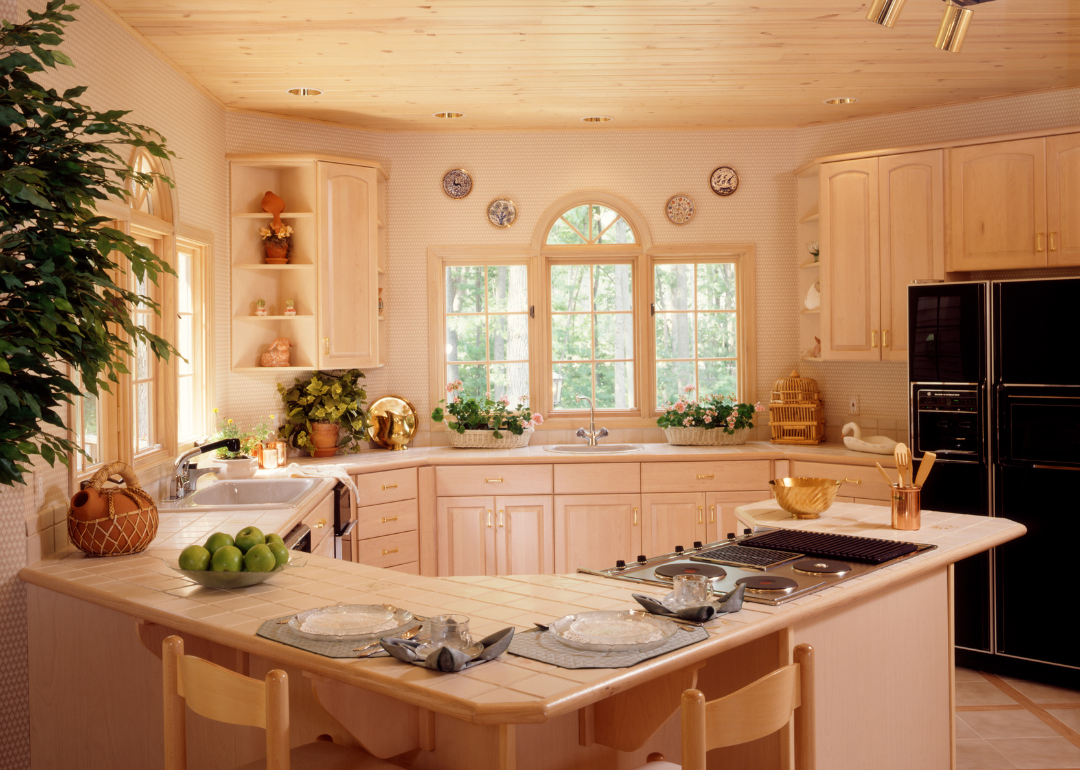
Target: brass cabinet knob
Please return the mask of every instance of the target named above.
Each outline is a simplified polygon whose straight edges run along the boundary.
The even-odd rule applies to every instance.
[[[316,529],[325,527],[327,523],[327,519],[323,518],[316,522],[314,526]]]
[[[486,512],[486,526],[490,529],[493,525],[492,516],[492,512],[489,508]]]
[[[1040,233],[1036,233],[1035,240],[1035,250],[1037,253],[1041,253],[1044,251],[1043,242],[1043,232],[1038,232]]]
[[[382,549],[382,555],[387,555],[391,554],[396,553],[400,550],[396,547],[392,549]]]
[[[381,519],[381,523],[386,523],[395,521],[399,520],[398,519],[397,515],[392,517],[382,517]]]
[[[1052,253],[1057,251],[1056,240],[1057,232],[1049,232],[1049,249]]]
[[[398,483],[393,483],[395,484],[388,484],[390,485],[384,484],[380,486],[383,491],[391,489],[395,489],[398,488]]]

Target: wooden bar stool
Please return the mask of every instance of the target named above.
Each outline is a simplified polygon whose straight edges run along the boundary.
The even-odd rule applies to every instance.
[[[706,755],[709,750],[745,743],[768,735],[794,720],[795,730],[794,750],[795,770],[815,770],[813,648],[806,643],[794,647],[794,663],[774,671],[730,695],[707,703],[701,691],[691,689],[684,692],[682,698],[682,765],[666,762],[661,755],[649,755],[650,761],[637,770],[706,770]]]
[[[287,674],[280,670],[270,670],[263,681],[247,677],[197,657],[185,655],[183,640],[176,635],[163,639],[165,770],[187,770],[185,727],[186,707],[207,718],[228,724],[259,727],[266,730],[266,759],[244,764],[235,770],[401,770],[397,767],[356,749],[330,742],[314,742],[289,750],[289,707]]]

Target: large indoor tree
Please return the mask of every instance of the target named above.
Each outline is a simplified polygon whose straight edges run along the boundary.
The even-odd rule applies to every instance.
[[[134,172],[123,157],[139,146],[160,159],[171,155],[161,135],[149,127],[125,121],[126,111],[96,111],[78,101],[87,88],[77,86],[61,93],[36,83],[34,74],[73,63],[57,48],[77,6],[51,0],[43,13],[28,11],[25,24],[4,20],[0,29],[0,483],[20,483],[38,455],[50,464],[82,450],[69,436],[63,417],[65,406],[83,394],[94,395],[120,381],[135,344],[143,342],[162,360],[176,352],[168,342],[134,323],[132,310],[138,303],[161,311],[151,299],[133,292],[130,277],[157,283],[162,273],[173,273],[168,263],[96,214],[96,202],[127,197],[135,184],[147,187],[155,182],[155,175]]]

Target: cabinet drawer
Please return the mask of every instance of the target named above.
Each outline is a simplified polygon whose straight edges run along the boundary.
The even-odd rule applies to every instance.
[[[435,468],[437,496],[508,495],[541,494],[551,495],[553,490],[552,465],[470,465],[466,466],[443,466]]]
[[[646,492],[745,491],[768,488],[768,482],[771,478],[771,462],[767,460],[752,461],[684,462],[643,463],[641,467],[641,491]]]
[[[641,463],[592,463],[590,464],[560,464],[554,466],[554,494],[604,494],[639,493],[641,488]]]
[[[403,532],[416,530],[418,526],[418,501],[414,499],[358,508],[358,538],[362,540]]]
[[[413,499],[417,497],[417,477],[415,467],[397,470],[376,472],[367,474],[361,474],[355,477],[359,493],[359,499],[356,503],[360,506],[369,506],[403,500]]]
[[[396,565],[388,568],[388,569],[412,575],[419,575],[419,562],[410,562],[404,564]]]
[[[333,532],[334,524],[334,498],[332,493],[319,503],[304,517],[303,522],[311,529],[311,551],[314,553],[327,535]]]
[[[818,463],[796,461],[791,464],[793,477],[810,477],[834,479],[861,479],[861,485],[843,484],[838,491],[838,497],[863,498],[858,502],[868,502],[872,500],[890,501],[891,492],[875,468],[868,466],[861,466],[827,463]],[[887,456],[890,466],[895,464]]]
[[[312,554],[322,556],[329,558],[335,558],[335,537],[324,537],[319,545],[313,549]]]
[[[370,566],[386,568],[419,561],[419,551],[417,531],[410,531],[359,541],[359,560],[361,564]]]

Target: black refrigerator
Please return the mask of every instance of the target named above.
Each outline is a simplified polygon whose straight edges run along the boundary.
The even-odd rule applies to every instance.
[[[928,450],[939,456],[923,492],[922,509],[1005,517],[1026,525],[1028,535],[955,565],[955,633],[958,663],[978,669],[1073,686],[1080,686],[1080,647],[1070,633],[1071,587],[1080,576],[1080,559],[1069,545],[1080,540],[1080,356],[1067,344],[1080,318],[1080,278],[912,285],[909,289],[909,358],[911,451],[918,462]]]

